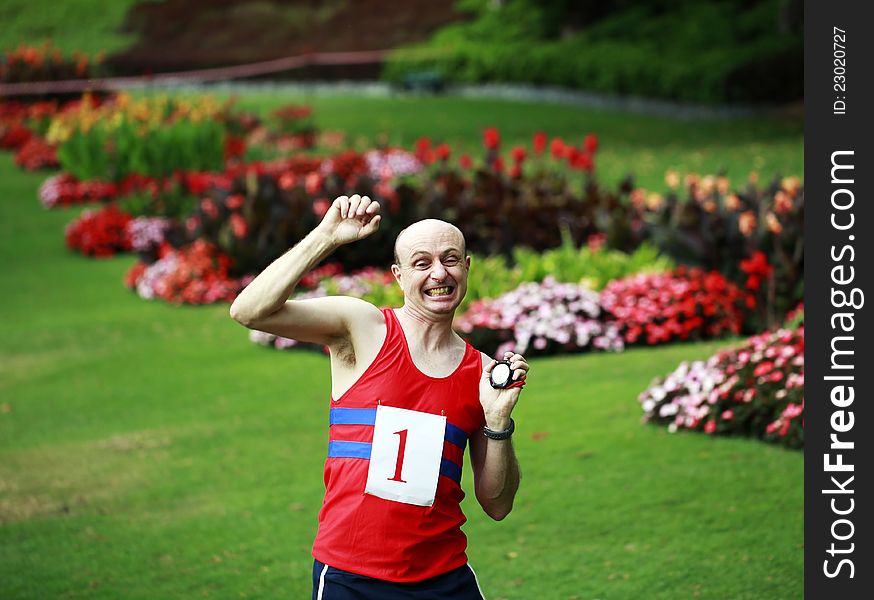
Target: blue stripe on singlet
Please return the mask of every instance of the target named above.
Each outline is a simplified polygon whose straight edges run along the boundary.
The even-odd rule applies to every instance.
[[[329,441],[328,457],[339,458],[356,458],[369,459],[371,455],[372,444],[363,442],[341,441]]]
[[[440,474],[450,478],[460,485],[461,481],[462,469],[460,466],[448,459],[441,458]]]
[[[354,408],[330,408],[330,424],[357,425],[368,425],[373,426],[375,423],[376,413],[376,409]]]
[[[465,449],[467,441],[467,434],[460,428],[452,424],[447,421],[446,426],[445,439],[451,443],[459,447],[463,450]]]

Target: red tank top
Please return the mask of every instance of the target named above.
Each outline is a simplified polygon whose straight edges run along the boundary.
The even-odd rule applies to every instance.
[[[362,376],[339,398],[331,402],[328,457],[325,463],[324,478],[326,491],[313,550],[315,559],[336,568],[379,579],[398,582],[413,582],[440,575],[466,564],[466,537],[460,528],[466,520],[459,505],[464,495],[460,485],[464,451],[468,439],[484,425],[484,415],[479,399],[479,381],[482,371],[481,354],[468,343],[460,366],[448,377],[436,378],[423,374],[413,363],[403,331],[393,309],[383,309],[387,330],[385,341],[377,356]],[[446,431],[435,499],[432,506],[421,506],[389,500],[365,493],[376,410],[379,405],[446,416]]]

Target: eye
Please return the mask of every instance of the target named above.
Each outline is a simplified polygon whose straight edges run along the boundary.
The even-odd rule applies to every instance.
[[[457,264],[458,264],[459,260],[458,258],[454,256],[450,256],[445,259],[444,262],[446,265],[453,266]]]
[[[418,269],[420,269],[427,268],[429,264],[428,262],[423,260],[419,260],[414,263],[414,267]]]

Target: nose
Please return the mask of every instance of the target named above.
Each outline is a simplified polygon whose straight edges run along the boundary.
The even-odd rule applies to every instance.
[[[437,264],[431,269],[430,276],[431,279],[437,282],[443,281],[447,275],[447,271],[441,262],[437,262]]]

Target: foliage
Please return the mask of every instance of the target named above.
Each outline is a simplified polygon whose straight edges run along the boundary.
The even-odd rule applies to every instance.
[[[86,99],[76,107],[60,113],[52,120],[46,135],[48,142],[58,144],[58,157],[64,170],[80,180],[99,179],[119,181],[132,174],[155,178],[165,178],[180,170],[218,171],[224,167],[226,131],[230,107],[219,105],[208,97],[194,103],[162,96],[135,100],[126,94],[120,94],[113,99],[98,106]]]
[[[754,300],[716,271],[706,272],[699,268],[687,268],[681,266],[668,273],[640,274],[613,281],[606,286],[601,295],[602,306],[612,315],[626,343],[645,343],[651,345],[677,340],[707,339],[730,333],[738,334],[742,329],[744,311]]]
[[[796,448],[803,447],[804,379],[804,324],[794,329],[783,329],[758,335],[747,340],[741,347],[718,353],[706,361],[684,362],[667,377],[658,379],[640,395],[645,421],[668,425],[671,432],[681,429],[702,430],[709,434],[748,435]]]

